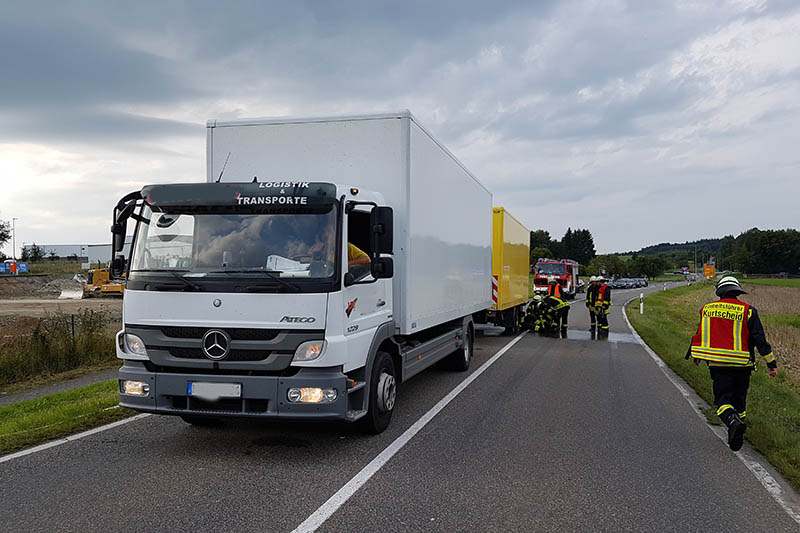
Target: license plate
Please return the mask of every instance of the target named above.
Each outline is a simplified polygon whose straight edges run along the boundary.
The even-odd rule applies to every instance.
[[[221,398],[241,398],[241,384],[229,383],[193,382],[187,382],[187,395],[198,397],[209,400],[215,400]]]

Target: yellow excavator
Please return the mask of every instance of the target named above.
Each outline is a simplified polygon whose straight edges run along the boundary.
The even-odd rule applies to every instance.
[[[89,269],[88,274],[87,282],[83,289],[83,298],[94,297],[123,297],[125,286],[125,280],[112,280],[108,268]]]

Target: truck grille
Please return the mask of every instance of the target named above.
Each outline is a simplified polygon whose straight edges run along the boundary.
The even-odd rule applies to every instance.
[[[248,328],[224,328],[232,340],[272,340],[280,334],[281,330]],[[201,338],[211,328],[197,327],[185,327],[164,326],[157,328],[166,336],[172,338],[194,339]]]
[[[265,359],[271,355],[271,351],[257,350],[252,350],[232,349],[224,360],[227,361],[260,361]],[[206,358],[201,349],[197,348],[171,347],[168,351],[170,355],[177,358],[205,360]]]

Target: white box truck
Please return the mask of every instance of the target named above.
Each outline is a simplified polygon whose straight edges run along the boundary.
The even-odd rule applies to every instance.
[[[397,385],[444,358],[454,370],[467,370],[472,355],[474,334],[473,315],[491,305],[492,196],[488,190],[407,111],[392,114],[310,119],[263,119],[207,122],[207,183],[152,185],[123,197],[115,208],[112,229],[117,254],[130,221],[136,224],[131,258],[115,257],[112,266],[117,273],[128,272],[123,308],[124,329],[117,335],[117,354],[124,362],[119,375],[120,405],[141,411],[177,415],[192,423],[204,423],[212,417],[240,417],[358,421],[374,433],[387,428],[395,405]]]

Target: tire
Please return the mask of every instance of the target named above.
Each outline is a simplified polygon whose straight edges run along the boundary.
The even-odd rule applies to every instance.
[[[392,358],[388,353],[379,351],[376,355],[371,374],[369,396],[369,405],[367,413],[359,422],[362,430],[372,434],[381,434],[389,425],[396,402],[396,391],[397,387],[396,372]]]
[[[468,370],[474,350],[474,333],[472,325],[470,324],[467,329],[466,337],[464,340],[463,346],[447,357],[448,367],[452,370],[462,372]]]
[[[517,334],[519,326],[518,324],[519,318],[518,312],[518,308],[514,307],[503,311],[503,321],[502,321],[504,329],[503,335],[508,336],[513,336]]]
[[[215,426],[219,424],[219,420],[214,418],[208,417],[189,415],[181,415],[180,418],[185,422],[191,425],[201,427],[210,427]]]

